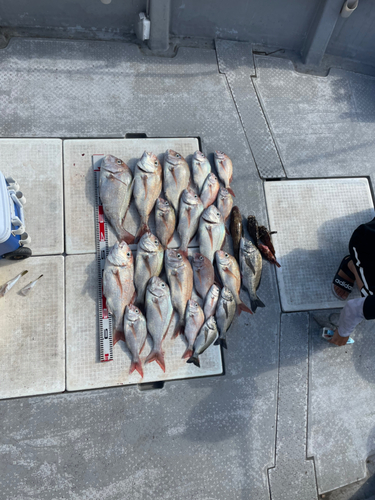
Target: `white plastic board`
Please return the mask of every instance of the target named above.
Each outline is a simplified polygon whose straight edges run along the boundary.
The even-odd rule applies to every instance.
[[[98,314],[97,297],[97,264],[95,254],[75,255],[66,257],[66,338],[67,352],[66,356],[67,390],[70,391],[140,383],[220,374],[223,372],[220,347],[212,345],[207,351],[200,356],[201,369],[180,358],[187,347],[183,337],[172,340],[173,323],[163,343],[163,349],[165,353],[165,360],[166,372],[164,373],[155,361],[143,366],[144,375],[143,380],[136,370],[129,377],[129,371],[131,359],[124,342],[120,341],[114,346],[113,361],[100,363],[99,358]],[[149,338],[141,355],[141,361],[145,359],[151,350],[152,342]]]
[[[0,263],[0,285],[15,277],[24,270],[29,270],[0,301],[0,399],[65,391],[65,335],[64,312],[64,258],[60,256],[49,256],[47,257],[34,257],[21,261],[9,261],[2,259]],[[28,296],[22,296],[19,292],[23,287],[42,274],[43,276]]]
[[[342,307],[345,303],[336,299],[331,290],[331,283],[343,257],[349,253],[348,244],[353,231],[361,224],[370,221],[374,216],[374,207],[368,180],[364,178],[300,180],[266,182],[265,187],[267,207],[271,230],[278,232],[273,237],[277,258],[281,266],[276,272],[280,291],[282,310],[293,311]],[[353,290],[351,297],[359,296],[359,291]]]
[[[26,230],[32,239],[29,246],[32,250],[34,256],[41,255],[61,254],[64,250],[63,237],[63,195],[62,172],[62,141],[58,139],[0,139],[0,169],[5,177],[11,176],[17,181],[26,199],[24,209]]]
[[[111,154],[120,158],[134,171],[135,164],[142,155],[145,150],[154,152],[163,164],[164,152],[168,149],[172,149],[182,154],[191,166],[191,156],[199,147],[198,140],[193,138],[165,138],[161,139],[111,139],[89,140],[70,140],[64,141],[64,175],[65,199],[66,253],[71,254],[95,252],[95,229],[94,222],[95,190],[94,175],[92,165],[92,155],[101,154]],[[132,234],[136,233],[140,220],[134,202],[132,200],[125,221],[126,229]],[[109,235],[109,245],[113,245],[117,238],[110,228]],[[174,239],[170,244],[170,248],[176,247],[180,244],[176,233]],[[154,216],[152,212],[149,221],[150,229],[154,230]],[[193,239],[190,246],[197,246]]]

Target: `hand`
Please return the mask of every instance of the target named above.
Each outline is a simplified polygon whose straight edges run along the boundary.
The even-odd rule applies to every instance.
[[[329,342],[339,346],[342,346],[346,344],[349,338],[350,337],[343,337],[339,335],[338,329],[336,329],[332,338]]]

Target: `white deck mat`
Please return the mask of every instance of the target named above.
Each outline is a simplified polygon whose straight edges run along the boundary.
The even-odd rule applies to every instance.
[[[61,255],[44,257],[34,257],[21,261],[8,261],[4,259],[0,261],[0,285],[15,277],[24,270],[29,270],[0,301],[0,399],[59,392],[65,391],[65,336],[64,313],[64,259]],[[44,274],[33,290],[25,297],[18,293],[22,288],[42,274]]]
[[[29,247],[33,250],[33,256],[51,254],[61,254],[64,248],[63,239],[63,195],[62,172],[62,141],[58,139],[0,139],[0,169],[5,177],[12,176],[18,183],[26,199],[26,203],[24,209],[26,230],[32,239]]]
[[[309,310],[342,307],[344,303],[334,297],[331,291],[331,283],[343,257],[349,253],[348,244],[353,231],[361,224],[370,221],[374,216],[374,207],[368,180],[364,178],[348,178],[340,179],[298,180],[265,182],[265,189],[267,206],[271,230],[277,231],[273,238],[277,258],[281,266],[276,272],[280,291],[282,310],[287,311]],[[353,290],[351,297],[359,296],[359,291]]]
[[[198,140],[191,138],[164,138],[162,139],[110,139],[88,140],[70,140],[64,141],[64,175],[65,199],[66,253],[71,254],[95,252],[95,227],[94,218],[95,196],[95,184],[92,163],[92,154],[111,154],[122,159],[133,171],[136,163],[145,150],[155,153],[163,165],[164,152],[168,149],[172,149],[180,153],[191,166],[191,156],[199,147]],[[140,219],[133,200],[130,205],[125,221],[125,227],[131,234],[135,234],[139,225]],[[112,246],[117,239],[110,227],[109,232],[109,245]],[[179,241],[176,232],[174,238],[169,247],[178,247]],[[149,221],[151,232],[155,229],[153,211]],[[197,246],[194,239],[189,246]]]
[[[66,360],[67,382],[67,390],[71,391],[167,380],[220,374],[223,372],[220,347],[212,345],[207,351],[200,356],[201,369],[180,358],[187,347],[184,338],[180,336],[176,340],[171,340],[173,329],[172,325],[163,343],[163,349],[165,353],[165,362],[166,370],[165,374],[155,361],[143,366],[144,375],[143,380],[136,370],[129,376],[130,361],[130,355],[123,341],[118,342],[114,347],[113,361],[100,363],[99,354],[97,288],[97,263],[95,254],[67,256],[66,260],[66,337],[67,353]],[[152,342],[149,337],[141,356],[142,364],[151,350]]]

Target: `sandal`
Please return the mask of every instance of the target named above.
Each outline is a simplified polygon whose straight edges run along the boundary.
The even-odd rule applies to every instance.
[[[348,263],[351,259],[351,255],[346,255],[348,256],[344,257],[340,265],[332,283],[332,291],[335,297],[340,300],[345,301],[346,299],[339,296],[336,292],[334,288],[336,286],[349,293],[350,294],[353,288],[355,277],[351,270],[348,267]],[[340,271],[344,272],[349,278],[353,280],[353,283],[348,282],[346,279],[339,275]]]

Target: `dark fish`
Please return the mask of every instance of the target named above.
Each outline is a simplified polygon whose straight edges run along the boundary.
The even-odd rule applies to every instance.
[[[232,293],[228,287],[224,286],[221,291],[217,306],[215,317],[216,319],[219,335],[219,337],[216,341],[214,345],[222,345],[222,347],[227,348],[226,337],[227,332],[231,325],[235,315],[236,311],[236,303]]]
[[[257,245],[257,244],[259,237],[258,224],[255,216],[250,214],[247,218],[247,227],[249,234],[252,239],[254,244]]]
[[[271,235],[272,234],[274,234],[274,232],[269,232],[267,228],[264,226],[259,226],[258,231],[258,237],[265,246],[267,246],[273,255],[276,256],[276,253],[272,242]]]
[[[258,247],[259,249],[267,260],[272,263],[276,265],[277,267],[281,267],[281,266],[277,261],[273,254],[272,254],[270,250],[267,246],[263,244],[258,241]]]
[[[262,257],[260,252],[254,243],[247,239],[242,238],[240,248],[240,267],[243,287],[247,289],[249,294],[251,304],[251,308],[254,314],[256,311],[257,307],[265,307],[264,303],[258,298],[256,291],[260,282],[262,270]]]
[[[242,217],[239,208],[236,206],[234,206],[231,213],[230,230],[233,242],[233,246],[234,254],[239,263],[239,248],[243,230],[242,227]]]

